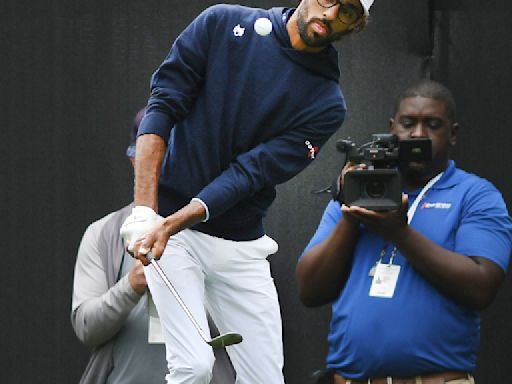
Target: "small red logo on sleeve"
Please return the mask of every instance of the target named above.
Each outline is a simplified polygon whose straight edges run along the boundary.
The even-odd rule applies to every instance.
[[[317,146],[313,146],[309,140],[306,140],[305,143],[308,149],[308,158],[313,159],[315,159],[316,154],[318,153],[319,149]]]

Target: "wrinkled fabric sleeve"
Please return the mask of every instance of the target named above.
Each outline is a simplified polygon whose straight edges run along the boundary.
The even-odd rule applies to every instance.
[[[148,103],[146,112],[138,131],[138,135],[149,134],[155,134],[161,136],[167,144],[172,127],[186,117],[196,98],[203,84],[207,65],[209,46],[209,30],[214,27],[215,19],[215,13],[209,8],[201,13],[197,18],[190,23],[174,42],[168,55],[153,75],[151,81],[151,93]]]
[[[329,235],[333,230],[342,217],[342,213],[341,208],[338,202],[333,200],[330,200],[325,209],[319,224],[314,234],[305,248],[301,256],[315,246],[323,242]]]
[[[113,337],[122,326],[129,313],[141,298],[132,288],[126,275],[109,289],[107,281],[107,273],[104,269],[99,252],[99,241],[102,228],[109,216],[88,226],[79,247],[75,268],[74,276],[71,319],[72,325],[77,336],[84,344],[94,347],[101,345]]]
[[[501,267],[505,273],[509,265],[512,248],[512,222],[501,194],[492,184],[482,179],[479,184],[472,188],[465,196],[461,221],[456,234],[456,244],[455,251],[468,256],[476,256],[483,257],[492,261]]]
[[[196,197],[200,199],[208,206],[211,218],[221,214],[243,199],[260,190],[267,185],[277,185],[287,181],[296,175],[310,164],[313,159],[306,141],[308,141],[315,150],[314,157],[323,145],[342,124],[345,114],[345,108],[340,105],[335,107],[328,113],[320,114],[316,121],[312,121],[304,126],[289,130],[284,133],[256,146],[249,151],[241,154],[234,159],[226,170],[200,191]]]

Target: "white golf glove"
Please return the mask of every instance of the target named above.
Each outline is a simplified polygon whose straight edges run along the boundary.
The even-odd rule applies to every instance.
[[[131,215],[126,218],[120,229],[120,234],[125,244],[128,243],[128,251],[132,251],[137,240],[150,231],[153,226],[160,221],[164,219],[150,208],[146,206],[137,206],[132,209]]]

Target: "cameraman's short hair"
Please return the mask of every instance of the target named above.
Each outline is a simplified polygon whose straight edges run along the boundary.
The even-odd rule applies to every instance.
[[[442,102],[445,106],[447,116],[452,123],[456,121],[456,104],[453,96],[450,90],[445,86],[437,81],[426,79],[422,79],[407,88],[400,96],[397,101],[395,112],[399,110],[400,104],[404,99],[414,97],[421,97],[430,98]]]

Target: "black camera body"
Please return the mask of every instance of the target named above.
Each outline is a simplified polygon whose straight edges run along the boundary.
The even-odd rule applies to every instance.
[[[349,171],[345,174],[343,192],[338,186],[337,191],[333,188],[337,200],[349,206],[358,206],[377,211],[382,211],[398,209],[402,202],[402,180],[400,170],[400,165],[413,161],[422,162],[432,160],[432,152],[431,139],[425,138],[403,140],[399,141],[397,135],[387,134],[374,134],[371,141],[359,147],[349,140],[341,140],[336,143],[337,149],[347,154],[347,159],[357,164],[367,164],[367,169]]]

